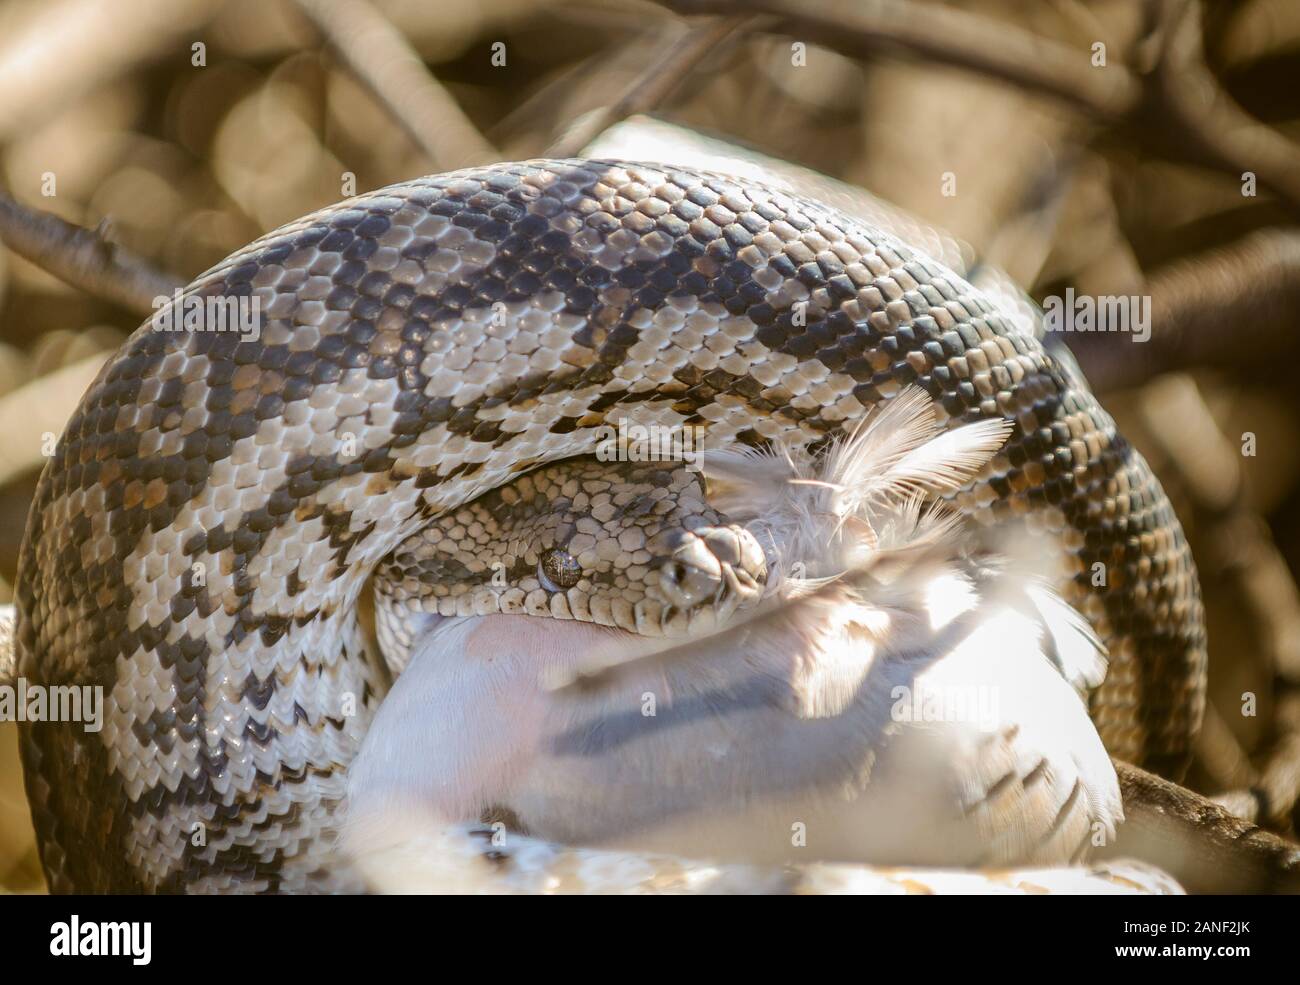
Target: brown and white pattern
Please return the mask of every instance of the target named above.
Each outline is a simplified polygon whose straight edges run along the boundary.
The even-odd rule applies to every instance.
[[[904,244],[816,203],[725,176],[615,162],[538,160],[419,179],[338,204],[264,237],[198,278],[187,291],[198,297],[257,297],[261,336],[140,329],[93,383],[42,476],[30,519],[17,583],[19,672],[36,682],[102,684],[110,698],[103,732],[30,724],[22,732],[28,791],[52,889],[325,889],[342,885],[326,865],[348,768],[384,687],[380,654],[369,653],[354,610],[368,576],[441,516],[537,465],[592,453],[599,425],[622,419],[707,428],[709,445],[822,442],[913,383],[928,392],[949,424],[1002,416],[1017,425],[1007,446],[956,503],[970,515],[993,523],[1023,517],[1059,535],[1074,580],[1062,590],[1111,648],[1111,675],[1093,697],[1093,717],[1111,753],[1174,774],[1185,761],[1203,704],[1204,632],[1195,570],[1178,522],[1151,472],[1078,379],[959,277]],[[1091,587],[1095,563],[1105,565],[1105,587]]]
[[[658,463],[580,461],[541,468],[438,518],[395,550],[376,570],[376,622],[381,649],[395,673],[405,667],[413,640],[430,623],[428,618],[510,613],[594,623],[646,636],[681,635],[710,626],[761,598],[767,575],[764,548],[743,528],[728,524],[707,504],[704,483],[690,468]],[[560,564],[572,569],[570,578],[554,568]]]

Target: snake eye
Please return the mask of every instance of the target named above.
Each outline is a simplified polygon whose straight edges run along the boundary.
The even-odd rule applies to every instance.
[[[558,548],[550,548],[542,553],[538,563],[537,574],[543,588],[551,592],[559,592],[575,586],[581,578],[581,568],[577,561],[567,552]]]

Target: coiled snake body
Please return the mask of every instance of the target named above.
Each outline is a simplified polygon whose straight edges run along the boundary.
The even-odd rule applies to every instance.
[[[335,885],[327,864],[350,764],[385,685],[379,655],[369,651],[355,608],[368,576],[435,518],[543,463],[592,453],[599,425],[620,420],[705,427],[710,444],[825,441],[912,383],[928,392],[951,424],[1002,416],[1017,424],[1009,442],[957,505],[985,521],[1026,516],[1059,536],[1074,575],[1065,596],[1091,620],[1111,651],[1109,677],[1093,698],[1092,715],[1111,754],[1173,773],[1186,758],[1203,702],[1204,640],[1196,573],[1176,517],[1145,462],[1120,436],[1084,384],[959,277],[893,238],[816,203],[722,175],[606,161],[530,161],[417,179],[333,206],[263,237],[195,280],[187,295],[258,300],[259,335],[141,328],[105,367],[72,418],[37,488],[17,584],[19,671],[32,682],[103,685],[107,712],[99,734],[66,725],[24,725],[21,750],[44,865],[53,890],[301,889]],[[538,612],[628,625],[610,610],[558,613],[544,596]]]

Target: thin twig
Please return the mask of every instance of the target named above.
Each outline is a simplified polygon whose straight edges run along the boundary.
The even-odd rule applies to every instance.
[[[104,238],[101,234],[72,224],[50,213],[28,208],[0,192],[0,239],[12,250],[69,284],[138,313],[147,314],[154,310],[153,298],[173,293],[183,282],[154,268],[146,261]]]
[[[1264,522],[1247,506],[1239,461],[1190,376],[1170,373],[1147,385],[1141,406],[1143,419],[1151,438],[1167,457],[1168,469],[1190,495],[1204,528],[1197,558],[1221,580],[1229,579],[1240,595],[1239,607],[1263,644],[1249,651],[1262,665],[1258,672],[1277,677],[1279,695],[1274,722],[1276,737],[1265,764],[1256,776],[1237,745],[1227,724],[1208,708],[1205,729],[1197,744],[1202,766],[1231,791],[1214,798],[1217,803],[1249,820],[1258,820],[1279,831],[1289,830],[1300,794],[1300,691],[1293,686],[1300,678],[1296,632],[1300,622],[1300,593]]]
[[[773,29],[857,58],[891,51],[919,55],[1006,81],[1028,90],[1047,95],[1099,120],[1108,121],[1126,116],[1135,109],[1141,99],[1141,85],[1134,75],[1123,66],[1109,66],[1104,70],[1092,69],[1087,56],[1065,45],[959,9],[929,4],[922,6],[903,0],[742,0],[660,0],[679,13],[722,13],[742,9],[776,15],[783,21]]]
[[[651,111],[662,104],[692,73],[703,60],[756,19],[746,14],[712,19],[681,36],[674,31],[661,45],[661,49],[644,70],[628,83],[621,94],[611,103],[581,117],[562,134],[545,152],[545,157],[562,158],[573,156],[608,127],[630,116]]]
[[[1212,702],[1207,702],[1200,732],[1195,739],[1195,751],[1198,767],[1206,772],[1217,789],[1229,789],[1251,786],[1259,779],[1248,757],[1229,726]]]
[[[1271,823],[1283,829],[1290,827],[1293,834],[1298,833],[1297,810],[1300,806],[1300,690],[1283,684],[1274,721],[1279,736],[1267,756],[1258,787],[1265,799],[1265,815]]]
[[[1300,691],[1282,684],[1275,721],[1278,735],[1268,752],[1259,779],[1247,788],[1228,792],[1213,799],[1231,809],[1241,805],[1254,809],[1256,815],[1277,830],[1296,832],[1300,827],[1297,823],[1297,812],[1300,808]]]
[[[499,152],[486,140],[396,27],[367,0],[296,0],[298,5],[352,72],[365,84],[428,159],[432,170],[448,170],[501,160]]]
[[[1169,3],[1168,43],[1146,89],[1148,110],[1143,118],[1165,126],[1171,144],[1176,142],[1187,156],[1197,156],[1206,164],[1242,180],[1245,173],[1255,173],[1258,183],[1269,188],[1295,209],[1300,209],[1300,155],[1290,141],[1273,129],[1254,120],[1224,92],[1204,62],[1199,5]]]

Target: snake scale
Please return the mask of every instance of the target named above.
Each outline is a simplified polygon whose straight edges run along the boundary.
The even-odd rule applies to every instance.
[[[991,524],[1023,517],[1057,536],[1073,577],[1062,589],[1110,648],[1110,674],[1091,700],[1093,718],[1111,754],[1175,775],[1186,760],[1204,700],[1204,624],[1195,569],[1182,531],[1158,482],[1079,378],[958,276],[892,237],[813,201],[719,174],[611,161],[562,160],[504,164],[409,181],[326,208],[259,239],[193,281],[185,296],[257,299],[259,332],[157,331],[147,322],[105,366],[77,408],[40,480],[21,553],[17,590],[19,671],[34,683],[103,685],[106,703],[104,730],[25,724],[20,743],[44,868],[54,891],[331,888],[328,864],[351,762],[385,686],[382,662],[357,618],[358,599],[373,572],[441,516],[543,464],[592,454],[599,426],[622,419],[705,428],[710,445],[826,442],[911,384],[928,392],[949,425],[1002,416],[1016,424],[1008,444],[955,502],[966,513]],[[628,624],[607,610],[556,611],[547,585],[537,614]]]

